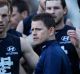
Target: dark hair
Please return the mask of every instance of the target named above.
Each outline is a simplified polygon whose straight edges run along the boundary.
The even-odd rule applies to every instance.
[[[18,12],[21,13],[24,11],[27,11],[29,15],[29,9],[28,5],[25,1],[21,0],[13,0],[12,5],[13,8],[14,6],[18,8]]]
[[[5,6],[3,5],[8,5],[7,0],[0,0],[0,7]]]
[[[61,4],[64,10],[65,6],[66,8],[66,4],[65,0],[61,0]],[[47,0],[44,2],[49,1],[57,1],[55,0]]]
[[[77,0],[77,2],[80,10],[80,0]]]
[[[66,6],[66,4],[65,0],[61,0],[61,3],[63,7],[63,10]]]
[[[43,22],[45,26],[49,29],[51,27],[55,27],[56,23],[55,25],[55,21],[52,15],[48,13],[42,13],[35,15],[32,19],[32,21],[39,21],[39,20]]]

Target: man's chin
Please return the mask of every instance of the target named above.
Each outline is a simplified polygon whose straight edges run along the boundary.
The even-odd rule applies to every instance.
[[[0,31],[0,34],[4,33],[2,32],[4,31]]]
[[[37,42],[34,42],[34,45],[39,45],[41,43]]]
[[[0,35],[4,33],[4,30],[0,30]]]

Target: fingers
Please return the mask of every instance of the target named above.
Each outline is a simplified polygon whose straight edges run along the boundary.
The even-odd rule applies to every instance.
[[[75,30],[68,30],[67,33],[70,37],[77,38],[77,34]]]
[[[71,42],[74,46],[77,46],[78,42],[77,34],[75,30],[68,30],[67,33],[69,35]]]

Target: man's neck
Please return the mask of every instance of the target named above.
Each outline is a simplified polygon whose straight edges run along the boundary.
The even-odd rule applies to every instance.
[[[5,38],[7,35],[7,33],[2,33],[1,35],[0,33],[0,38]]]
[[[58,25],[57,23],[56,30],[60,30],[64,28],[65,24],[64,25],[64,21],[61,21]]]
[[[50,36],[48,40],[55,40],[56,39],[54,34],[51,36]]]

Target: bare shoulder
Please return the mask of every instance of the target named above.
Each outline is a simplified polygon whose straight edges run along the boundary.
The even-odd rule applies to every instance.
[[[25,38],[20,37],[21,45],[21,49],[23,53],[23,57],[25,57],[25,59],[28,63],[33,69],[35,68],[39,58],[37,54],[33,51],[31,44],[28,42],[30,41]]]
[[[23,21],[20,21],[20,22],[17,27],[16,30],[17,31],[21,33],[23,33]]]

